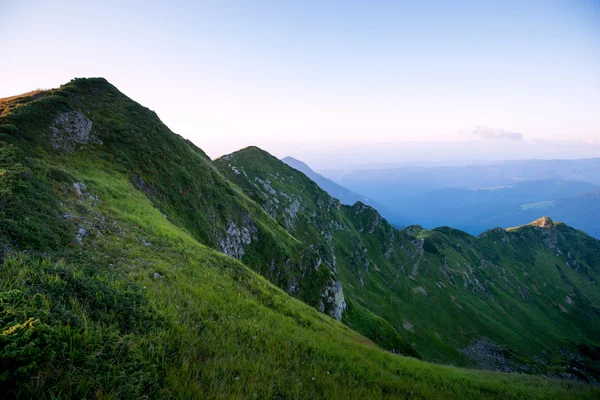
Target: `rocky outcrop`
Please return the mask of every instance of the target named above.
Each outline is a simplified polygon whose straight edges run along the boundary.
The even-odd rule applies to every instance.
[[[219,241],[219,245],[223,253],[230,256],[241,260],[245,253],[245,247],[252,243],[254,241],[258,240],[258,230],[248,214],[244,213],[241,226],[239,226],[233,221],[230,222],[226,231],[225,237]]]
[[[319,307],[320,311],[328,314],[340,322],[342,316],[347,307],[344,296],[341,282],[331,279],[328,282],[321,295],[321,299]]]
[[[131,179],[135,187],[140,190],[151,196],[159,198],[162,197],[159,191],[154,184],[148,183],[144,180],[142,176],[136,173],[131,173]]]
[[[506,348],[491,341],[490,339],[483,337],[473,342],[468,346],[461,350],[461,352],[471,359],[480,368],[494,371],[507,372],[513,372],[518,370],[517,365],[505,356],[508,353]]]
[[[543,241],[548,247],[555,250],[558,243],[558,233],[555,225],[553,221],[548,216],[544,216],[529,224],[531,226],[538,228],[542,233],[544,237]]]
[[[67,153],[73,153],[80,145],[84,145],[91,142],[98,142],[100,141],[90,135],[92,128],[92,121],[83,115],[82,111],[71,111],[59,115],[50,127],[50,134],[49,138],[51,146],[57,150]]]

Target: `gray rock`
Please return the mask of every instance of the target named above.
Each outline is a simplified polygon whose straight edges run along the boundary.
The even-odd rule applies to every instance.
[[[484,337],[475,341],[460,351],[466,355],[477,364],[480,368],[494,371],[507,372],[514,372],[518,370],[518,366],[512,361],[506,358],[507,349],[504,347],[491,341],[489,338]]]
[[[83,199],[87,187],[84,183],[80,182],[74,182],[73,185],[74,191],[75,189],[76,194],[79,199]]]
[[[258,230],[248,214],[244,213],[243,218],[242,225],[238,227],[235,222],[231,221],[228,226],[225,237],[219,241],[219,245],[223,253],[235,258],[240,259],[244,256],[246,246],[252,243],[253,240],[258,240]]]
[[[342,316],[347,307],[344,296],[341,282],[330,279],[327,285],[324,289],[321,295],[321,300],[319,306],[320,312],[326,312],[338,321],[342,320]]]
[[[52,147],[65,153],[73,153],[79,145],[83,145],[92,142],[99,142],[89,136],[92,129],[92,121],[85,117],[81,111],[71,111],[59,115],[50,127],[50,133],[49,140]]]
[[[80,225],[74,239],[76,243],[80,245],[83,244],[83,238],[88,237],[88,233],[86,229],[82,226]]]

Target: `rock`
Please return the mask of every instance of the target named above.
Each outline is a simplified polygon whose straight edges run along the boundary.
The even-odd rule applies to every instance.
[[[505,357],[507,350],[506,348],[491,341],[489,338],[484,337],[475,341],[460,351],[466,355],[477,364],[480,368],[489,370],[505,372],[512,372],[517,371],[518,367],[515,363]]]
[[[225,238],[219,241],[219,245],[223,253],[235,258],[240,259],[244,256],[246,246],[252,243],[253,240],[258,240],[258,230],[248,214],[244,212],[242,226],[238,227],[232,220],[227,229]]]
[[[157,272],[156,273],[155,271],[153,275],[155,279],[163,280],[161,279],[163,279],[163,275]]]
[[[557,250],[557,253],[561,251],[557,248],[558,240],[558,232],[554,223],[549,217],[545,216],[530,223],[529,226],[533,226],[537,228],[541,231],[544,238],[543,241],[549,248]]]
[[[425,296],[429,295],[428,294],[426,290],[423,286],[417,286],[412,289],[413,291],[413,293],[417,293],[421,294]]]
[[[370,234],[374,233],[374,232],[376,228],[379,224],[380,220],[381,219],[379,214],[375,212],[370,222],[369,221],[368,233]]]
[[[321,300],[319,306],[320,312],[326,312],[336,320],[341,321],[343,313],[347,307],[344,296],[341,282],[330,279],[323,291],[321,295]]]
[[[83,238],[87,237],[88,236],[88,232],[87,231],[84,227],[80,225],[74,239],[76,243],[80,245],[83,244]]]
[[[162,196],[160,192],[154,184],[150,184],[146,183],[142,176],[138,174],[134,173],[130,176],[135,187],[151,196],[161,198]]]
[[[59,115],[50,127],[50,133],[49,140],[52,147],[65,153],[72,153],[77,149],[78,145],[83,145],[92,142],[97,142],[99,141],[89,136],[92,129],[92,121],[85,117],[81,111],[71,111]]]
[[[79,199],[83,199],[84,197],[87,186],[84,183],[80,182],[74,182],[73,185],[74,191],[75,189],[76,194]]]

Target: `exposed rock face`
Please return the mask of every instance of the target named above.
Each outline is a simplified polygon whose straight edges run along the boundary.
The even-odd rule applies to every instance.
[[[88,232],[87,231],[83,226],[79,225],[78,228],[78,230],[75,236],[74,240],[76,244],[81,245],[83,244],[83,239],[89,236]]]
[[[484,337],[475,341],[461,351],[477,364],[480,368],[494,371],[509,372],[513,372],[519,370],[516,364],[505,357],[506,350],[503,346],[499,345]]]
[[[546,216],[544,216],[530,223],[529,225],[534,226],[541,228],[545,228],[550,229],[554,227],[554,225],[553,220]]]
[[[84,198],[84,194],[86,191],[87,187],[84,183],[80,182],[74,182],[73,185],[72,185],[75,191],[77,196],[80,200]]]
[[[555,249],[558,243],[558,233],[555,225],[553,221],[548,217],[544,216],[533,222],[528,225],[534,226],[538,228],[544,232],[544,243],[550,248]]]
[[[372,218],[370,222],[369,221],[368,233],[370,234],[374,233],[374,232],[376,228],[379,224],[380,220],[381,219],[379,214],[378,213],[374,213]]]
[[[159,190],[153,184],[149,184],[144,180],[142,176],[135,173],[131,174],[131,180],[136,188],[154,197],[162,197]]]
[[[50,144],[56,149],[66,153],[72,153],[78,148],[76,146],[98,141],[89,136],[92,129],[92,122],[79,111],[71,111],[59,115],[50,127]]]
[[[347,307],[344,296],[341,282],[331,279],[321,294],[322,299],[320,303],[320,311],[328,314],[340,322],[342,316]]]
[[[258,240],[258,231],[256,226],[251,220],[249,215],[245,213],[243,216],[243,221],[240,227],[237,226],[234,221],[231,221],[227,229],[225,238],[220,240],[219,245],[224,253],[234,258],[241,259],[245,253],[245,247],[254,241]]]

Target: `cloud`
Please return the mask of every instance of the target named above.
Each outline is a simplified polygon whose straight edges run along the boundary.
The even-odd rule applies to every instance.
[[[512,132],[501,129],[495,128],[491,128],[479,125],[470,133],[478,138],[486,140],[501,140],[520,141],[524,141],[524,136],[520,133]]]

